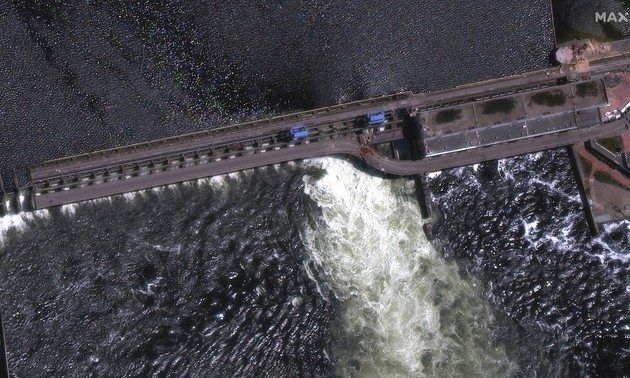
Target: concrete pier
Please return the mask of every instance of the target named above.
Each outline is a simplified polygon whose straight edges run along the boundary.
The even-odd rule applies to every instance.
[[[2,313],[0,310],[0,376],[6,377],[10,377],[8,365],[8,361],[6,355],[6,340],[4,332],[3,321],[2,317]]]
[[[48,161],[32,166],[29,171],[29,183],[23,187],[20,204],[27,208],[40,209],[199,178],[293,160],[317,156],[340,154],[355,156],[380,171],[396,175],[414,175],[574,144],[601,137],[620,134],[628,128],[625,118],[600,125],[597,109],[607,98],[601,79],[592,79],[611,70],[629,68],[630,54],[594,61],[588,71],[576,72],[561,67],[467,85],[443,91],[414,95],[408,92],[386,96],[258,121]],[[410,146],[411,160],[388,159],[377,152],[374,145],[395,141]],[[431,124],[440,112],[469,112],[475,120],[436,129]],[[563,106],[532,104],[535,99],[559,93],[569,100]],[[287,131],[296,123],[308,129],[308,137],[292,141]],[[581,81],[599,90],[596,96],[575,96]],[[380,111],[385,113],[385,122],[376,124],[367,123],[366,113]],[[487,110],[510,101],[519,105],[507,112],[494,114]],[[3,204],[7,212],[17,209],[16,198],[6,194]],[[436,130],[444,135],[432,136],[427,134]]]
[[[579,159],[575,146],[575,145],[566,148],[568,153],[571,166],[577,185],[578,190],[583,206],[586,220],[590,231],[592,235],[597,235],[599,232],[599,226],[595,221],[584,183],[585,174]]]
[[[4,193],[2,196],[2,201],[1,210],[3,214],[8,214],[15,213],[19,212],[16,210],[18,209],[17,204],[16,193],[15,193],[7,192],[9,193]]]
[[[420,174],[415,176],[414,180],[416,188],[416,196],[418,200],[422,218],[424,219],[428,219],[431,217],[432,213],[430,202],[427,195],[426,180],[425,176]]]

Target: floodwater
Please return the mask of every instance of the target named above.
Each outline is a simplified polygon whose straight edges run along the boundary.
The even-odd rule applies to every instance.
[[[429,181],[436,210],[436,248],[424,235],[411,180],[379,178],[343,159],[324,158],[273,166],[2,219],[0,263],[0,305],[3,311],[10,369],[17,376],[357,376],[614,376],[628,370],[627,223],[613,224],[596,240],[589,237],[566,155],[559,150],[442,172]],[[519,5],[486,1],[457,5],[434,2],[362,2],[314,1],[241,1],[231,4],[179,1],[166,3],[93,1],[83,3],[18,1],[0,4],[0,19],[3,24],[1,70],[5,91],[0,92],[4,135],[0,141],[3,178],[9,187],[14,164],[21,181],[26,165],[45,159],[244,120],[404,90],[425,91],[546,67],[553,42],[549,4],[542,0]]]

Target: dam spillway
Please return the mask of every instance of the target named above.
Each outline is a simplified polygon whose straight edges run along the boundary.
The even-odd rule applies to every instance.
[[[380,171],[396,175],[413,175],[563,146],[605,136],[618,135],[628,127],[625,118],[602,124],[598,108],[607,102],[602,78],[608,71],[628,69],[630,57],[624,55],[592,64],[587,71],[577,72],[561,67],[467,85],[443,91],[420,94],[407,92],[385,96],[262,120],[48,161],[29,167],[29,183],[20,187],[31,194],[23,207],[40,209],[262,166],[311,157],[327,155],[351,155]],[[404,139],[414,148],[417,159],[403,161],[387,158],[374,149],[376,145]],[[532,99],[563,95],[562,107],[555,104],[532,106]],[[308,131],[308,136],[295,141],[287,133],[293,125],[303,125]],[[498,104],[512,102],[512,109],[493,113],[484,110]],[[577,96],[580,85],[597,88],[595,96]],[[464,122],[458,119],[435,122],[441,114],[463,114]],[[365,115],[371,112],[383,112],[382,122],[372,124]]]

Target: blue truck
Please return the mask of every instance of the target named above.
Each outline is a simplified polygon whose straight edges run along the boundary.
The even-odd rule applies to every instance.
[[[289,131],[289,135],[292,140],[298,140],[306,138],[309,136],[309,132],[307,128],[303,125],[296,125],[292,127],[291,127]]]
[[[369,126],[370,125],[374,125],[379,124],[385,122],[385,115],[383,111],[375,111],[377,112],[373,112],[367,113],[367,118]]]

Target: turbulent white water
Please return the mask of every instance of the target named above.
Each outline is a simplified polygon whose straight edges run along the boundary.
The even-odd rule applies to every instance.
[[[49,214],[48,210],[41,210],[33,212],[25,212],[17,214],[10,214],[0,217],[0,247],[3,247],[6,239],[12,236],[17,237],[27,228],[28,222],[40,218],[48,218]]]
[[[378,377],[391,376],[435,376],[439,377],[504,376],[515,367],[506,356],[505,349],[492,343],[493,317],[475,282],[461,278],[455,264],[446,262],[432,247],[422,231],[421,217],[414,194],[413,182],[404,179],[388,180],[370,176],[357,170],[347,161],[325,158],[308,162],[325,169],[323,177],[304,176],[305,192],[320,206],[321,214],[313,224],[305,224],[302,239],[313,260],[342,303],[342,336],[335,351],[342,376]]]

